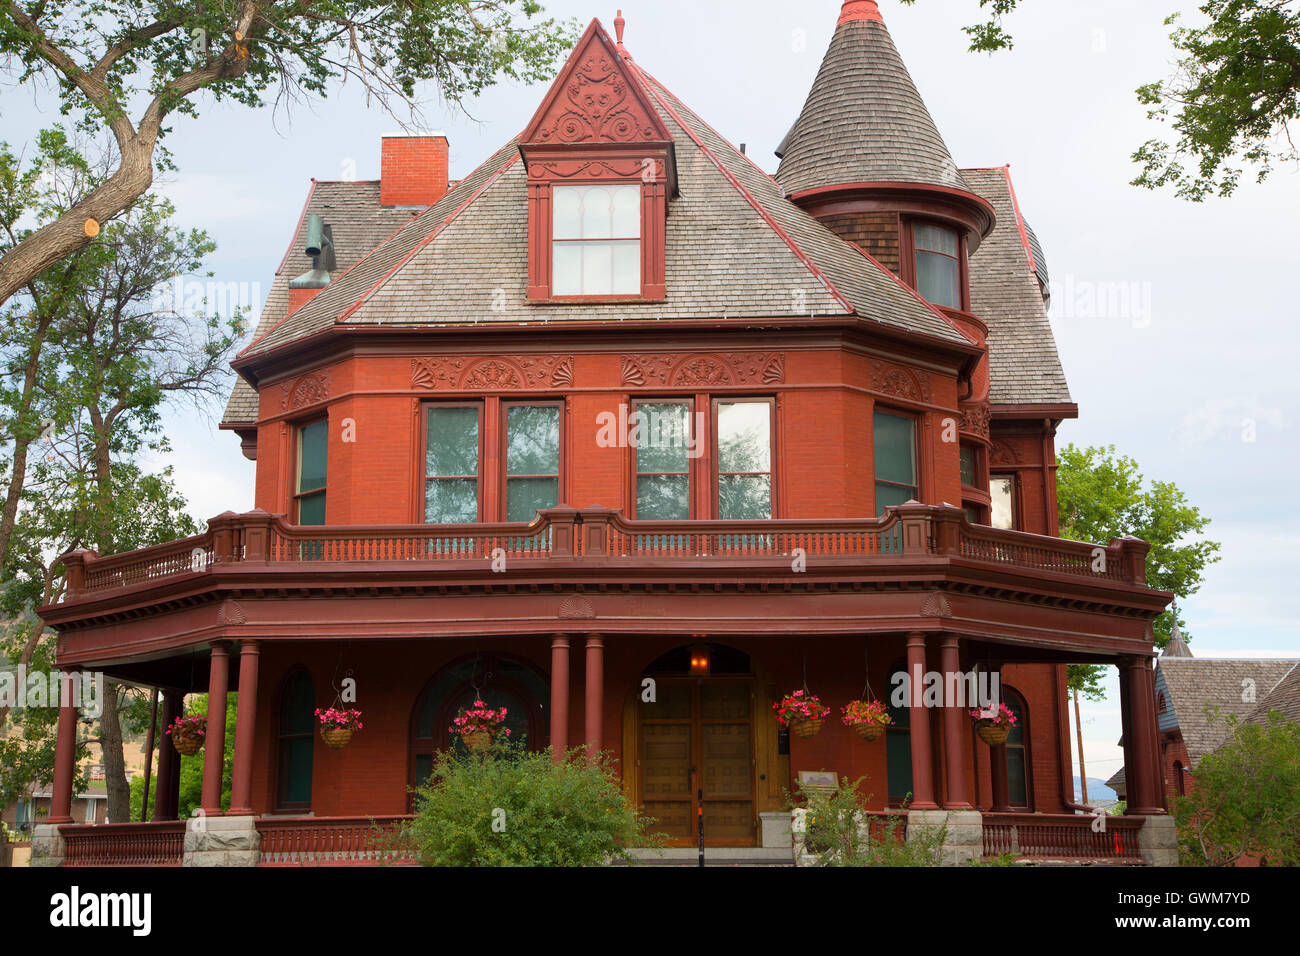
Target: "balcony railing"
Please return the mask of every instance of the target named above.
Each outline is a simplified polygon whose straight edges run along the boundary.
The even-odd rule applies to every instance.
[[[164,822],[107,824],[94,825],[74,824],[60,826],[59,831],[64,841],[64,866],[108,866],[181,865],[184,846],[185,821],[168,821]]]
[[[516,568],[520,559],[618,565],[694,561],[739,565],[813,558],[850,565],[946,559],[1120,585],[1145,586],[1146,543],[1131,538],[1115,539],[1104,546],[969,524],[960,508],[909,504],[889,508],[886,515],[871,519],[791,519],[760,521],[634,521],[611,509],[548,508],[529,523],[368,526],[295,526],[265,512],[229,513],[210,520],[207,533],[137,551],[104,557],[82,550],[65,555],[68,588],[63,600],[82,599],[226,568],[309,565],[426,563],[451,569],[505,557]]]
[[[1122,862],[1143,862],[1137,837],[1145,818],[1137,816],[1107,816],[1099,820],[1089,815],[1011,813],[987,813],[983,813],[983,841],[985,858],[1009,854],[1019,858],[1076,860],[1112,860]]]
[[[397,831],[411,816],[383,817],[318,817],[285,819],[259,818],[255,823],[260,839],[260,865],[413,865],[416,861],[413,849],[397,840]]]

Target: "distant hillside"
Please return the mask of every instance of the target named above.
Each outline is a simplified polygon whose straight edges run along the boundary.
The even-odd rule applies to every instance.
[[[1088,796],[1090,801],[1101,800],[1117,800],[1118,796],[1111,788],[1107,787],[1104,779],[1089,777],[1087,781],[1088,785]],[[1082,792],[1080,778],[1076,775],[1074,779],[1075,797],[1081,800]]]

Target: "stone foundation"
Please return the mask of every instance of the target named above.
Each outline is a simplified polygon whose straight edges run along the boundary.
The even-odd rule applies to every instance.
[[[768,848],[791,849],[793,837],[791,826],[791,815],[789,811],[760,812],[761,832],[761,847]]]
[[[182,865],[186,867],[232,867],[255,866],[259,860],[260,835],[256,832],[254,816],[196,816],[187,821]]]
[[[1178,838],[1175,821],[1170,815],[1148,815],[1138,834],[1139,848],[1144,861],[1149,866],[1171,867],[1179,865]]]
[[[42,824],[35,827],[31,843],[31,866],[56,867],[62,864],[64,856],[64,841],[57,825],[49,824]]]
[[[920,841],[928,835],[946,828],[941,851],[941,866],[966,866],[970,861],[982,859],[983,853],[983,821],[981,813],[975,810],[912,810],[908,812],[907,837],[909,843]]]

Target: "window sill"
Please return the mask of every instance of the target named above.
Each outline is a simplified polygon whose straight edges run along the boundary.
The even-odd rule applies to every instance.
[[[623,295],[534,296],[530,294],[526,301],[528,305],[544,306],[550,305],[597,304],[617,304],[662,303],[666,301],[666,292],[661,294]]]

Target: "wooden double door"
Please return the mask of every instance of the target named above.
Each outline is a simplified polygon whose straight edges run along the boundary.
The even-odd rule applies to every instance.
[[[657,820],[652,829],[667,835],[670,845],[694,846],[698,841],[698,826],[702,818],[706,846],[753,846],[756,842],[754,727],[754,680],[749,677],[656,677],[654,701],[640,701],[638,719],[639,801],[645,814]]]

